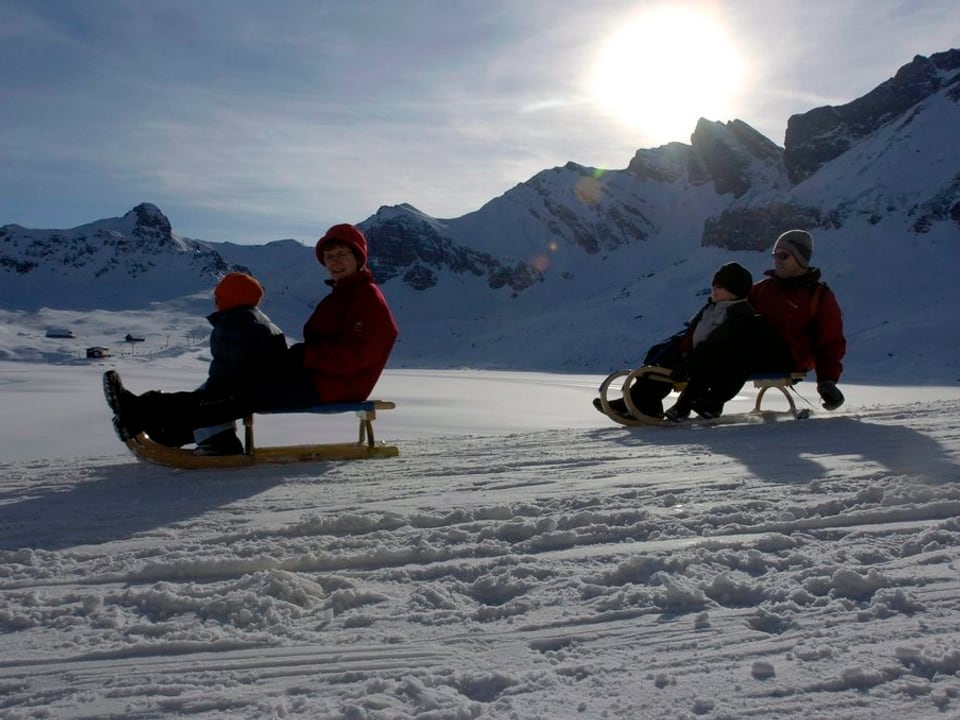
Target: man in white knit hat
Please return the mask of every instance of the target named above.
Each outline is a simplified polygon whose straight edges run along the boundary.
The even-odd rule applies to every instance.
[[[759,369],[771,371],[815,371],[818,391],[825,409],[833,410],[843,405],[844,397],[837,385],[843,369],[842,361],[846,348],[841,309],[832,290],[821,279],[821,270],[810,265],[813,254],[814,244],[811,234],[805,230],[795,229],[780,234],[772,250],[774,268],[765,272],[766,277],[754,285],[748,299],[758,314],[763,315],[778,336],[769,338],[758,360]]]

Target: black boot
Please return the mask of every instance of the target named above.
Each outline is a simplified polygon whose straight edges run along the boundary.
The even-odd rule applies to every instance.
[[[125,442],[133,438],[143,430],[142,417],[139,411],[139,398],[124,387],[118,373],[112,370],[104,373],[103,378],[103,387],[105,398],[114,415],[113,422],[115,430],[120,439]]]
[[[723,411],[724,403],[711,400],[707,397],[703,397],[690,404],[690,409],[701,418],[706,419],[712,419],[720,417]]]
[[[615,414],[626,417],[630,415],[624,400],[620,399],[616,399],[608,401],[611,411]],[[593,406],[600,412],[606,415],[600,398],[595,398],[593,401]]]
[[[665,411],[663,418],[675,423],[682,423],[689,417],[690,409],[683,405],[678,401],[675,405]]]
[[[146,432],[150,439],[162,445],[169,447],[179,447],[194,442],[194,435],[193,430],[182,426],[168,427],[155,426],[146,428]]]
[[[196,455],[213,456],[238,455],[244,453],[244,447],[233,429],[228,429],[214,435],[197,444],[195,451]]]

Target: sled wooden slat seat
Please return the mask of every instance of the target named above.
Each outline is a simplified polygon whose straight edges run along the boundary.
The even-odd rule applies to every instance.
[[[395,457],[399,455],[398,448],[375,441],[372,424],[378,410],[387,410],[395,408],[395,403],[389,401],[370,400],[362,402],[320,405],[312,407],[256,413],[262,415],[302,413],[309,414],[339,414],[353,412],[359,419],[359,436],[357,442],[311,444],[284,446],[256,447],[254,440],[254,414],[248,415],[242,419],[244,427],[244,454],[219,456],[199,455],[189,449],[173,448],[156,443],[143,433],[127,441],[127,446],[138,458],[161,465],[185,469],[242,467],[259,464],[273,463],[277,464],[331,460],[345,460]]]
[[[389,401],[369,400],[355,403],[341,403],[327,404],[292,410],[281,410],[258,413],[263,415],[272,414],[306,413],[311,414],[334,414],[354,412],[359,419],[359,433],[357,445],[372,450],[378,447],[375,441],[372,423],[376,418],[377,410],[395,409],[395,403]],[[254,424],[253,415],[248,415],[243,418],[245,437],[244,443],[247,454],[252,454],[255,448],[254,443],[253,428]],[[397,450],[393,455],[399,454]]]
[[[641,378],[662,382],[670,383],[673,391],[680,392],[687,386],[685,382],[674,381],[670,376],[671,369],[652,365],[633,369],[620,370],[610,374],[602,383],[599,390],[601,404],[608,417],[621,424],[630,426],[647,425],[678,426],[678,424],[661,418],[641,414],[632,400],[629,390],[635,381]],[[748,378],[759,391],[751,414],[756,416],[767,415],[789,415],[797,419],[807,418],[811,412],[806,409],[798,409],[790,391],[793,386],[806,378],[806,372],[772,373],[757,374]],[[778,413],[762,412],[761,406],[764,395],[770,388],[776,388],[783,394],[789,406],[789,410]],[[611,410],[607,394],[610,386],[620,378],[624,378],[621,389],[623,399],[631,415],[625,416]],[[690,422],[719,424],[730,421],[722,417],[706,420],[694,418]]]

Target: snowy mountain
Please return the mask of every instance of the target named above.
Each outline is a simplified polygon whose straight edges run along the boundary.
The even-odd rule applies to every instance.
[[[735,258],[759,277],[769,265],[768,250],[777,234],[792,227],[810,228],[817,242],[814,260],[844,305],[850,349],[847,368],[860,380],[879,380],[906,363],[919,381],[959,378],[956,260],[960,259],[960,148],[953,138],[960,123],[960,49],[915,59],[870,93],[843,106],[818,108],[789,118],[783,149],[739,119],[724,123],[700,119],[689,142],[639,150],[622,170],[605,170],[572,163],[541,172],[467,215],[451,219],[432,218],[408,204],[382,208],[360,223],[371,241],[373,269],[397,314],[401,332],[392,365],[601,371],[634,363],[647,345],[677,328],[700,304],[715,267]],[[81,324],[80,312],[95,308],[127,313],[116,318],[116,328],[92,327],[80,341],[100,342],[132,329],[130,312],[167,312],[174,335],[202,338],[211,287],[222,272],[239,267],[255,273],[268,288],[264,308],[294,338],[312,305],[327,291],[311,247],[287,239],[253,247],[180,238],[157,207],[144,203],[122,216],[67,230],[31,230],[11,225],[0,228],[0,316],[8,330],[0,335],[0,357],[55,357],[62,350],[41,349],[42,326]],[[918,341],[903,341],[905,326]]]
[[[5,274],[0,293],[0,302],[5,308],[28,309],[48,305],[78,309],[126,309],[143,307],[151,302],[169,300],[200,291],[209,291],[210,283],[227,271],[227,265],[219,253],[206,245],[180,237],[173,233],[169,219],[154,205],[144,203],[127,212],[123,217],[100,220],[68,230],[32,230],[13,225],[0,227],[0,241],[3,249],[0,264]]]

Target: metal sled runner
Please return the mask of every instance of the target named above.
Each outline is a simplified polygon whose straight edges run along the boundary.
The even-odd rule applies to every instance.
[[[675,381],[670,377],[671,369],[655,366],[644,366],[633,370],[626,369],[617,371],[609,375],[600,386],[599,391],[600,400],[604,413],[614,421],[626,426],[675,426],[692,423],[710,423],[719,424],[737,417],[732,415],[709,419],[692,419],[686,423],[675,423],[665,419],[642,414],[637,408],[629,391],[635,381],[642,378],[671,384],[673,390],[680,392],[685,387],[685,383]],[[810,409],[798,409],[790,390],[806,377],[806,373],[798,372],[789,374],[771,374],[757,375],[750,378],[758,392],[754,407],[750,414],[754,416],[786,416],[801,420],[810,416]],[[788,411],[774,412],[761,410],[761,404],[765,394],[770,388],[776,388],[783,394],[789,406]],[[629,416],[622,415],[614,411],[610,406],[607,394],[611,385],[620,378],[625,378],[622,384],[622,397],[629,412]]]
[[[268,463],[279,464],[331,460],[345,460],[395,457],[399,455],[398,448],[375,442],[372,424],[378,410],[395,409],[395,402],[372,400],[362,402],[322,405],[288,412],[323,414],[334,414],[352,412],[359,418],[359,440],[355,443],[334,443],[268,447],[256,447],[254,441],[254,424],[253,415],[244,416],[244,454],[211,456],[195,454],[192,450],[164,446],[152,440],[143,432],[126,441],[127,447],[141,460],[170,467],[186,469],[241,467]]]

